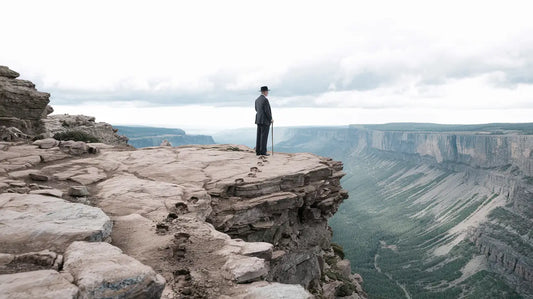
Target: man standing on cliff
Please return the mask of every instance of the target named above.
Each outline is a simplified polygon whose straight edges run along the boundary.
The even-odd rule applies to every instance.
[[[270,126],[273,122],[270,104],[267,98],[269,91],[268,86],[262,86],[260,90],[261,94],[256,100],[255,103],[256,116],[255,123],[257,125],[256,150],[256,155],[263,155],[268,156],[267,151],[267,145]]]

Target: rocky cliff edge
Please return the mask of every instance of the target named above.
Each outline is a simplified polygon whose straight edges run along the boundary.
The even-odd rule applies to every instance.
[[[347,195],[338,182],[343,175],[341,163],[310,154],[280,154],[260,159],[247,147],[228,145],[169,147],[156,147],[137,150],[101,144],[85,144],[81,142],[60,143],[50,138],[32,143],[0,142],[0,290],[9,296],[57,298],[143,297],[150,298],[308,298],[364,297],[360,276],[351,274],[349,262],[340,258],[338,249],[334,251],[330,243],[331,233],[327,221]]]

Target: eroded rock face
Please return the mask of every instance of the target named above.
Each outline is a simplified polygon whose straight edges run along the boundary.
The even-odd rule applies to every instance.
[[[509,276],[508,279],[512,279],[517,276],[519,279],[514,279],[517,285],[517,289],[523,293],[527,294],[533,292],[533,259],[522,252],[519,252],[514,248],[496,239],[491,237],[491,233],[485,225],[469,234],[469,238],[486,258],[490,262],[492,267],[499,271],[504,273]]]
[[[292,174],[282,165],[275,165],[276,169],[280,166],[288,175],[254,181],[230,184],[223,190],[214,207],[210,220],[216,228],[234,237],[242,238],[247,241],[261,241],[273,244],[277,250],[286,252],[272,261],[269,279],[276,281],[301,284],[307,288],[319,287],[322,274],[324,252],[330,250],[331,233],[326,220],[333,215],[342,201],[348,196],[342,188],[339,181],[343,176],[341,163],[324,159],[311,167]],[[305,154],[297,156],[302,165],[306,164]],[[267,169],[266,163],[278,163],[272,161],[262,162],[261,173]]]
[[[0,66],[0,126],[13,127],[17,128],[25,134],[34,135],[43,132],[43,126],[41,119],[46,110],[49,100],[50,94],[37,91],[34,84],[30,81],[15,79],[20,75],[4,66]]]
[[[96,122],[94,117],[82,115],[56,114],[58,115],[51,115],[44,119],[43,120],[48,136],[52,137],[57,133],[61,133],[71,131],[80,131],[95,137],[102,143],[114,145],[125,145],[128,141],[127,137],[117,134],[117,130],[113,128],[110,124],[103,122]]]
[[[346,196],[339,184],[342,164],[310,154],[277,154],[273,157],[258,159],[254,151],[246,147],[225,145],[172,147],[159,147],[136,150],[120,147],[97,146],[96,153],[79,155],[63,151],[60,144],[46,140],[32,145],[0,143],[0,190],[11,190],[0,196],[7,202],[20,202],[15,206],[0,204],[0,215],[16,215],[29,209],[45,216],[19,218],[29,226],[26,230],[47,228],[53,231],[44,240],[36,242],[64,257],[63,270],[70,274],[82,297],[111,296],[113,290],[129,298],[142,289],[151,294],[141,293],[145,297],[160,294],[165,298],[178,296],[211,297],[259,298],[265,294],[296,294],[294,298],[309,298],[311,294],[298,285],[304,286],[319,296],[325,291],[321,288],[332,280],[322,275],[326,271],[347,274],[349,266],[339,267],[325,263],[324,259],[333,255],[329,242],[331,235],[327,220]],[[76,223],[82,223],[92,213],[106,212],[116,223],[109,239],[102,228],[95,238],[90,234],[81,238],[69,238],[70,217],[77,215]],[[63,206],[70,206],[68,216],[63,216]],[[32,225],[41,219],[46,219],[46,225]],[[12,243],[11,250],[24,247],[20,244]],[[104,240],[111,241],[115,246],[97,243]],[[1,257],[10,263],[14,254]],[[7,223],[20,223],[6,216]],[[87,209],[82,213],[77,212],[80,207]],[[35,202],[37,196],[44,207]],[[92,243],[75,242],[82,240],[96,242]],[[40,246],[31,251],[43,250]],[[52,217],[59,222],[49,222]],[[10,253],[6,247],[2,252]]]

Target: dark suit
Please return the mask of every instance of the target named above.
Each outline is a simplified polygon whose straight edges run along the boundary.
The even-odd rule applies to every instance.
[[[260,95],[256,100],[255,103],[256,117],[255,122],[257,125],[256,151],[256,155],[264,155],[267,153],[267,149],[268,137],[270,125],[272,121],[272,117],[271,108],[268,99],[264,95]]]

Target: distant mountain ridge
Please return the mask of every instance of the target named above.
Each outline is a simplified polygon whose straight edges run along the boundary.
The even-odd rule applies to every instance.
[[[402,131],[435,132],[462,132],[479,133],[502,134],[508,134],[513,133],[527,135],[533,135],[533,123],[499,123],[477,124],[468,125],[446,124],[424,123],[389,123],[385,124],[370,124],[360,125],[354,124],[350,125],[350,128],[362,128],[371,130],[388,131]]]
[[[169,141],[173,146],[177,146],[193,144],[198,144],[202,145],[209,144],[215,144],[213,137],[206,135],[187,135],[185,131],[181,129],[175,128],[148,127],[144,126],[114,126],[114,128],[118,129],[119,134],[123,134],[129,138],[129,144],[137,148],[142,148],[147,147],[158,146],[165,140]]]

